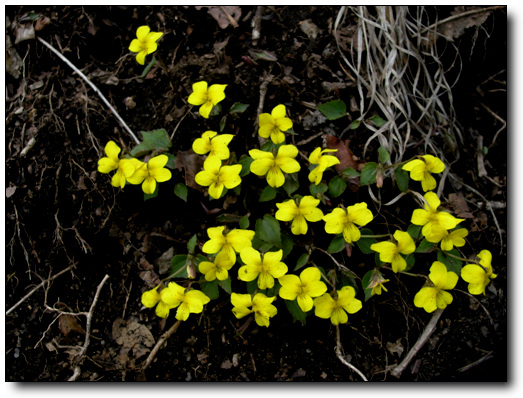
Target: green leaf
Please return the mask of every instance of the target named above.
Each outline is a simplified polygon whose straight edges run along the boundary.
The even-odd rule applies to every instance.
[[[291,237],[287,234],[282,232],[281,234],[282,250],[283,251],[282,255],[282,259],[286,258],[290,253],[291,252],[294,245],[294,243]]]
[[[293,323],[297,321],[301,322],[304,326],[306,322],[306,318],[308,314],[302,311],[297,302],[297,300],[289,301],[291,300],[284,300],[286,306],[293,318]]]
[[[421,231],[423,226],[419,225],[411,224],[407,229],[407,231],[412,238],[412,239],[417,240],[421,235]]]
[[[407,255],[401,255],[405,258],[407,265],[405,271],[408,271],[414,266],[415,262],[415,257],[412,253]]]
[[[183,254],[181,255],[176,255],[172,257],[171,264],[170,275],[179,278],[188,278],[187,268],[187,264],[190,259],[188,255]]]
[[[360,184],[361,186],[368,185],[372,184],[376,182],[376,176],[377,168],[378,164],[374,162],[367,162],[364,166],[361,171]]]
[[[197,236],[195,233],[190,239],[187,244],[187,248],[189,253],[194,254],[194,250],[197,242]]]
[[[401,192],[405,192],[408,190],[409,180],[409,176],[407,171],[402,169],[402,164],[395,169],[394,175],[395,177],[396,183]]]
[[[267,152],[271,152],[276,149],[279,145],[273,143],[272,140],[269,140],[267,141],[261,145],[260,150]]]
[[[372,288],[368,288],[369,284],[370,284],[372,275],[375,271],[373,270],[369,270],[363,277],[361,281],[362,288],[364,292],[365,296],[365,301],[367,301],[371,298],[372,294]]]
[[[267,51],[263,50],[259,51],[250,51],[250,54],[253,55],[256,59],[261,60],[273,62],[275,62],[278,60],[276,56],[273,54]]]
[[[334,176],[329,182],[329,187],[328,185],[329,192],[333,197],[337,197],[341,195],[345,190],[347,187],[347,182],[340,176]]]
[[[227,115],[225,115],[220,119],[219,128],[219,132],[222,133],[225,128],[227,119]]]
[[[379,161],[381,164],[385,164],[390,158],[390,155],[387,150],[384,146],[380,146],[378,149],[379,157]]]
[[[226,279],[218,282],[218,285],[226,292],[230,295],[231,294],[232,294],[231,278],[230,277]]]
[[[246,285],[247,292],[252,295],[258,290],[258,277],[252,281],[247,282]],[[258,292],[260,292],[259,290]]]
[[[264,202],[273,200],[276,196],[277,192],[277,189],[271,186],[267,185],[262,191],[259,198],[259,202]]]
[[[460,253],[455,249],[446,252],[442,251],[438,251],[437,256],[437,260],[441,262],[446,266],[448,271],[451,271],[457,274],[458,276],[461,275],[462,261],[458,259],[448,256],[447,253],[456,256],[460,257]]]
[[[382,126],[386,123],[386,120],[382,119],[380,116],[376,115],[375,115],[368,119],[371,123],[373,123],[378,128]]]
[[[282,248],[281,233],[279,222],[273,217],[267,214],[263,218],[256,221],[255,230],[257,236],[263,241],[271,244],[281,249]]]
[[[239,222],[239,225],[241,229],[247,229],[249,227],[250,223],[249,219],[247,215],[246,215],[242,217]]]
[[[170,148],[172,144],[168,135],[165,129],[157,129],[159,130],[148,131],[144,131],[140,132],[143,139],[142,143],[141,143],[131,150],[130,154],[135,157],[139,157],[144,155],[154,150],[161,151],[166,151]]]
[[[179,183],[175,185],[174,190],[175,195],[186,202],[187,202],[188,193],[188,189],[186,185],[182,183]]]
[[[339,100],[334,100],[324,104],[318,105],[317,108],[328,120],[335,120],[344,116],[347,115],[346,109],[346,105],[343,101]]]
[[[299,187],[299,183],[292,178],[291,176],[287,176],[284,183],[283,188],[290,197]]]
[[[356,120],[354,121],[350,124],[349,129],[354,130],[358,128],[360,126],[361,122],[360,120]]]
[[[317,185],[313,183],[311,185],[310,183],[309,189],[312,196],[316,198],[318,194],[324,194],[328,189],[327,183],[321,182]]]
[[[232,114],[239,114],[245,112],[249,106],[249,104],[244,104],[237,102],[231,106],[231,107],[229,112]]]
[[[364,237],[359,239],[356,243],[360,250],[365,254],[371,254],[376,253],[369,247],[373,244],[378,242],[376,238],[364,238]],[[373,232],[369,229],[363,229],[360,231],[362,236],[363,235],[373,235]]]
[[[342,174],[350,178],[360,177],[361,173],[357,171],[351,167],[348,167],[342,171]]]
[[[424,237],[423,239],[418,246],[415,251],[415,253],[426,253],[432,251],[433,249],[437,244],[435,243],[428,242]]]
[[[209,282],[204,279],[201,282],[201,291],[206,295],[212,300],[216,300],[219,296],[219,292],[218,285],[219,281],[216,279],[212,281]]]
[[[336,235],[329,245],[327,251],[330,253],[336,253],[342,251],[345,247],[345,241],[342,234]]]
[[[309,258],[309,254],[307,253],[303,253],[298,260],[294,269],[295,272],[305,266],[308,262]]]
[[[238,165],[239,163],[242,167],[242,169],[239,174],[241,178],[242,177],[243,177],[250,173],[250,166],[254,159],[244,154],[245,155],[242,155],[238,161]]]

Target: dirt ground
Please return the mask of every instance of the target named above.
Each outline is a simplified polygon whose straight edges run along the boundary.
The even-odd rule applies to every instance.
[[[263,113],[283,102],[295,124],[293,142],[312,139],[299,148],[305,155],[322,144],[321,133],[344,134],[354,154],[364,161],[375,161],[377,146],[362,154],[369,133],[363,129],[346,130],[352,119],[326,120],[314,107],[341,98],[354,112],[361,98],[338,50],[333,30],[340,8],[335,6],[267,7],[242,6],[230,10],[230,15],[213,16],[208,8],[161,6],[7,6],[6,13],[7,47],[5,165],[6,194],[5,375],[6,381],[64,381],[73,378],[84,381],[358,381],[362,380],[336,357],[336,330],[328,321],[311,316],[304,325],[291,319],[281,302],[269,328],[258,327],[254,322],[240,332],[245,321],[234,318],[226,292],[178,328],[145,371],[139,369],[158,338],[175,323],[173,315],[163,322],[139,302],[142,292],[155,286],[167,255],[186,252],[187,241],[196,233],[200,247],[207,238],[205,228],[217,225],[221,215],[243,217],[249,208],[251,224],[272,208],[270,203],[247,202],[240,194],[232,200],[209,201],[202,191],[190,188],[187,203],[174,194],[174,184],[187,181],[183,169],[173,169],[173,179],[161,185],[158,197],[145,201],[139,187],[113,188],[107,175],[97,173],[97,163],[109,139],[130,151],[134,143],[96,93],[60,59],[36,39],[20,37],[30,28],[64,55],[96,85],[135,133],[162,128],[173,135],[171,152],[179,158],[190,149],[192,141],[210,127],[218,130],[221,116],[204,121],[187,102],[194,81],[228,84],[223,109],[237,102],[250,105],[244,113],[226,118],[224,131],[236,135],[230,148],[240,154],[259,145],[255,125],[263,91]],[[462,193],[471,214],[466,221],[471,247],[491,250],[496,277],[483,296],[470,297],[462,280],[451,305],[444,311],[432,336],[398,380],[389,373],[412,347],[432,316],[412,304],[413,293],[419,289],[419,280],[397,279],[392,293],[373,297],[340,328],[344,357],[372,381],[506,381],[508,377],[507,344],[507,134],[506,129],[507,9],[490,11],[487,18],[456,25],[453,41],[437,41],[452,88],[456,117],[465,138],[458,145],[459,158],[445,149],[459,182],[446,183],[443,198]],[[127,49],[138,27],[145,24],[164,34],[156,51],[157,63],[142,79],[143,68]],[[432,22],[466,11],[449,7],[426,7]],[[336,257],[364,275],[364,259],[339,252]],[[349,12],[344,24],[344,40],[353,40],[357,19]],[[252,22],[260,11],[260,38],[254,41]],[[344,193],[368,201],[366,188]],[[78,356],[85,341],[88,318],[90,322],[89,344],[82,356]],[[253,191],[261,191],[260,179],[249,175]],[[422,153],[423,146],[412,145],[408,156]],[[387,210],[401,219],[406,217],[399,208]],[[87,317],[99,287],[99,294],[91,315]],[[422,137],[413,133],[410,140],[421,143]],[[296,263],[298,254],[291,254],[288,261]],[[324,237],[319,224],[313,232]],[[314,262],[330,261],[318,255]]]

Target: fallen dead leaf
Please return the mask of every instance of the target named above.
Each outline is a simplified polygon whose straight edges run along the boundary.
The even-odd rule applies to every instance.
[[[70,332],[76,332],[80,334],[84,334],[85,333],[82,327],[78,324],[78,320],[72,315],[65,314],[60,316],[59,321],[59,328],[62,334],[68,339]]]
[[[160,274],[164,274],[164,273],[168,272],[171,266],[171,262],[174,255],[174,248],[172,247],[166,251],[158,258],[155,260],[155,264],[158,268]]]
[[[438,32],[444,36],[450,41],[460,37],[464,32],[468,28],[476,26],[477,27],[481,26],[488,18],[492,11],[483,12],[471,15],[465,15],[458,19],[453,20],[438,26]],[[458,16],[467,12],[468,11],[472,11],[476,9],[480,9],[480,7],[471,7],[465,8],[462,6],[457,6],[451,14],[453,16]]]
[[[474,217],[470,210],[466,201],[462,193],[456,194],[451,192],[448,199],[449,204],[458,218],[472,218]]]
[[[237,20],[242,16],[241,8],[238,6],[208,6],[208,13],[217,21],[220,28],[224,29],[231,25],[235,28],[239,26]],[[206,6],[196,6],[195,8],[198,10]]]
[[[386,347],[388,351],[392,354],[394,354],[394,353],[398,354],[398,357],[402,357],[401,356],[404,350],[403,344],[402,346],[401,342],[401,338],[399,338],[395,343],[387,342]]]
[[[155,342],[155,340],[152,334],[146,326],[134,320],[126,321],[122,318],[118,318],[113,322],[112,331],[112,338],[121,346],[120,355],[127,355],[131,352],[136,359],[148,353]]]
[[[203,163],[203,157],[197,154],[191,149],[185,151],[179,151],[176,158],[175,163],[175,167],[181,172],[183,168],[185,175],[185,186],[201,191],[201,187],[195,181],[195,175],[202,169]]]
[[[323,137],[325,141],[327,148],[332,149],[337,149],[337,152],[334,153],[341,163],[335,166],[336,170],[341,173],[345,168],[350,167],[360,172],[364,165],[364,163],[360,161],[358,157],[354,156],[349,147],[350,140],[343,141],[337,137],[326,133]]]

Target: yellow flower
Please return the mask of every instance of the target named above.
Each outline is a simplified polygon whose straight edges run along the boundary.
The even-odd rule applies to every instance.
[[[412,160],[406,164],[401,168],[410,172],[410,178],[416,181],[421,181],[422,185],[422,189],[426,192],[432,190],[436,187],[436,181],[430,173],[440,173],[444,171],[445,167],[444,163],[438,158],[431,155],[424,155],[419,159]]]
[[[230,155],[228,145],[234,136],[231,134],[227,134],[217,135],[217,132],[213,131],[207,131],[203,133],[201,138],[196,139],[193,143],[192,148],[195,153],[202,155],[209,153],[208,157],[215,156],[219,159],[224,160],[228,159]]]
[[[299,277],[291,274],[282,276],[278,280],[282,286],[279,291],[279,294],[281,298],[292,301],[297,299],[297,303],[303,312],[310,311],[313,307],[313,297],[317,297],[322,295],[327,291],[327,287],[324,282],[321,281],[321,273],[316,267],[310,267],[305,269],[301,272]]]
[[[442,250],[447,251],[452,250],[454,246],[459,247],[463,247],[466,243],[464,237],[468,236],[468,229],[464,228],[453,230],[453,231],[449,233],[445,230],[446,235],[442,239],[440,245]]]
[[[340,163],[339,159],[335,156],[329,155],[324,155],[325,153],[336,152],[338,149],[326,149],[322,150],[319,146],[310,154],[309,159],[310,164],[318,164],[308,175],[309,181],[317,185],[322,181],[323,173],[327,168]]]
[[[109,141],[105,146],[104,150],[106,157],[101,158],[98,162],[98,171],[102,173],[108,173],[116,169],[116,171],[111,180],[111,184],[116,187],[124,188],[127,179],[133,175],[136,169],[140,168],[143,163],[137,159],[133,158],[127,159],[128,158],[119,159],[119,154],[121,150],[114,141]]]
[[[458,275],[453,272],[449,272],[444,264],[438,261],[434,261],[430,269],[429,278],[433,285],[434,286],[425,286],[414,296],[414,305],[419,308],[424,308],[429,313],[433,312],[438,308],[443,309],[454,300],[453,299],[452,295],[445,290],[451,290],[456,286],[458,279]]]
[[[149,308],[156,306],[156,315],[162,318],[167,318],[171,309],[178,307],[176,318],[177,319],[186,321],[190,313],[198,313],[202,312],[204,303],[205,304],[211,300],[202,292],[195,290],[188,291],[174,282],[170,282],[168,286],[164,288],[158,293],[159,286],[151,290],[144,292],[141,299],[143,305]]]
[[[220,226],[216,227],[207,228],[207,233],[210,239],[203,245],[202,250],[204,253],[211,254],[218,253],[222,251],[224,252],[224,256],[230,259],[234,264],[236,261],[236,253],[240,253],[244,248],[252,246],[252,239],[254,238],[255,232],[250,230],[235,229],[226,233],[224,231],[226,226]]]
[[[109,141],[106,145],[104,149],[106,156],[101,158],[98,162],[98,171],[101,173],[108,173],[118,168],[120,159],[119,160],[119,155],[121,148],[113,141]]]
[[[498,277],[493,272],[491,264],[492,258],[490,251],[486,250],[482,250],[477,256],[480,260],[480,265],[474,264],[469,264],[462,268],[461,275],[462,279],[469,283],[468,288],[469,293],[474,295],[485,294],[485,288],[490,282],[490,280]]]
[[[241,178],[238,174],[241,172],[242,166],[238,164],[234,165],[228,165],[222,166],[221,161],[217,156],[211,156],[206,159],[204,163],[204,170],[196,174],[195,178],[195,182],[202,186],[209,186],[209,195],[215,199],[218,199],[222,195],[224,188],[231,189],[237,186],[241,183]]]
[[[286,117],[286,109],[284,105],[280,104],[273,109],[271,113],[262,113],[259,117],[259,135],[264,138],[270,138],[274,144],[279,144],[285,141],[285,136],[283,132],[291,129],[293,125],[292,121]]]
[[[277,297],[268,297],[261,293],[257,293],[253,298],[250,294],[243,294],[231,293],[231,302],[233,306],[232,312],[237,317],[235,318],[240,319],[251,313],[255,313],[255,320],[258,325],[268,327],[269,325],[269,318],[274,317],[277,313],[277,308],[271,304]]]
[[[344,240],[349,243],[355,242],[359,240],[361,236],[361,233],[356,225],[363,226],[372,221],[373,217],[372,212],[367,207],[367,205],[364,201],[351,206],[349,206],[345,209],[339,208],[334,209],[330,214],[324,216],[323,220],[325,221],[325,231],[330,234],[338,234],[343,233]]]
[[[329,293],[325,293],[320,297],[314,299],[315,315],[324,319],[330,319],[333,325],[343,324],[348,321],[347,313],[354,314],[362,308],[362,302],[355,298],[355,291],[353,287],[349,286],[346,286],[337,291],[337,299],[333,299]]]
[[[250,150],[249,154],[254,160],[250,166],[250,171],[259,176],[266,176],[269,185],[276,188],[281,186],[285,183],[285,178],[282,172],[289,173],[294,173],[300,170],[300,164],[294,159],[298,153],[298,149],[293,145],[283,145],[278,148],[277,156],[274,156],[271,152],[267,152],[256,149]]]
[[[407,265],[406,261],[400,254],[412,254],[415,250],[415,244],[411,236],[406,232],[398,230],[394,233],[394,237],[398,243],[397,244],[387,241],[371,244],[370,249],[379,253],[380,260],[386,263],[391,263],[392,268],[395,273],[405,270]]]
[[[230,270],[234,264],[235,261],[228,257],[228,253],[226,251],[222,251],[217,254],[214,260],[214,262],[204,261],[201,262],[198,267],[199,271],[204,275],[206,281],[212,281],[216,279],[221,281],[228,278],[228,270]]]
[[[381,295],[382,291],[382,289],[386,292],[388,291],[383,284],[391,280],[385,279],[382,274],[379,270],[375,269],[376,270],[373,270],[369,280],[368,286],[364,288],[367,289],[372,289],[371,292],[371,296],[376,295]]]
[[[306,234],[308,229],[307,222],[305,221],[316,222],[323,219],[323,212],[319,209],[317,207],[320,202],[320,200],[310,196],[305,196],[299,200],[299,205],[297,205],[295,200],[288,200],[282,203],[277,203],[276,205],[279,209],[275,214],[275,219],[282,221],[292,221],[291,228],[292,233],[296,235],[301,234]]]
[[[138,39],[133,39],[128,49],[132,52],[139,53],[136,55],[136,59],[139,64],[144,65],[146,55],[150,54],[156,51],[157,47],[157,42],[163,34],[160,32],[151,32],[149,26],[140,26],[137,30],[136,34]]]
[[[424,196],[427,203],[424,205],[424,209],[415,209],[412,214],[411,221],[413,224],[423,226],[422,231],[423,236],[430,242],[435,243],[439,242],[445,235],[447,230],[455,228],[463,219],[458,219],[449,213],[442,211],[438,211],[441,202],[434,192],[427,192]]]
[[[261,289],[272,288],[274,285],[274,278],[281,278],[288,270],[288,266],[281,261],[284,252],[281,249],[276,252],[266,252],[262,257],[260,252],[251,247],[246,247],[240,252],[240,256],[245,265],[239,268],[238,273],[238,278],[243,281],[247,282],[255,280],[258,276],[258,287]]]
[[[202,117],[208,118],[212,108],[225,98],[225,94],[224,91],[227,85],[223,84],[213,84],[208,89],[208,83],[204,81],[193,83],[192,87],[193,91],[190,95],[188,99],[189,104],[199,106],[197,105],[201,105],[199,112]]]
[[[168,163],[168,157],[165,155],[159,155],[150,159],[147,163],[140,162],[142,166],[137,167],[133,175],[127,178],[127,181],[134,185],[142,184],[142,189],[145,194],[153,194],[156,189],[156,183],[168,181],[172,176],[171,171],[163,167]]]

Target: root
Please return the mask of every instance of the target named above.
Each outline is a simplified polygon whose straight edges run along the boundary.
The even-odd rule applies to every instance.
[[[158,352],[162,347],[165,342],[170,336],[176,332],[182,321],[177,320],[170,329],[161,336],[140,369],[142,372],[145,371],[152,362]]]

